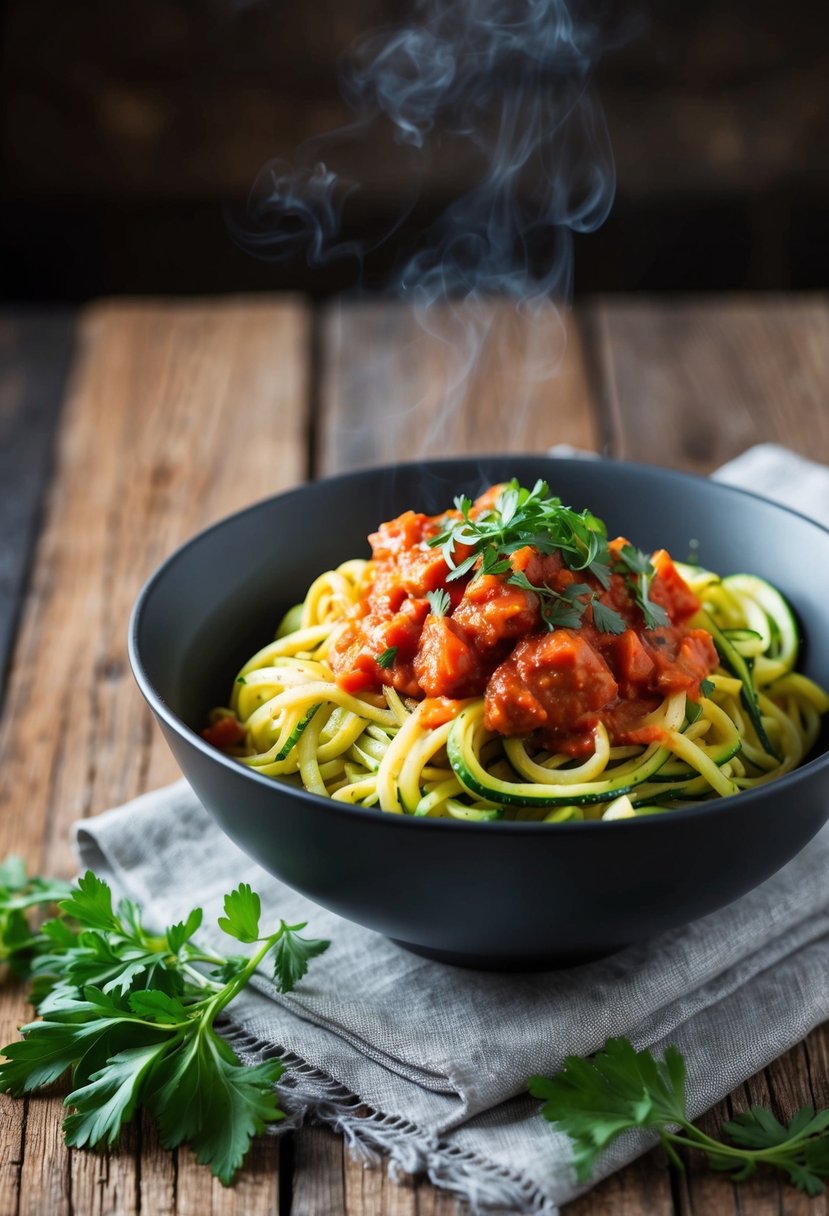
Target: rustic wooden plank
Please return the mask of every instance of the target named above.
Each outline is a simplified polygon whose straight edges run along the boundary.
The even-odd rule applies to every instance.
[[[69,826],[79,815],[93,813],[175,776],[175,768],[127,674],[126,629],[130,606],[145,576],[178,542],[225,513],[301,480],[306,466],[308,317],[299,303],[241,299],[208,303],[113,303],[91,307],[80,320],[78,353],[58,447],[56,472],[10,673],[6,712],[0,724],[0,853],[17,852],[48,873],[70,873]],[[255,1149],[252,1168],[236,1191],[224,1191],[186,1154],[162,1154],[150,1136],[145,1154],[137,1128],[130,1131],[121,1150],[101,1157],[66,1153],[62,1146],[60,1097],[41,1097],[24,1104],[3,1098],[5,1158],[9,1169],[18,1173],[20,1213],[42,1214],[155,1212],[236,1214],[272,1211],[278,1164],[277,1142],[269,1139]],[[18,1161],[23,1112],[26,1116],[21,1165]],[[21,1002],[13,1020],[26,1016]]]
[[[26,1103],[19,1103],[14,1110],[9,1099],[3,1099],[0,1108],[0,1117],[7,1126],[0,1136],[0,1211],[12,1213],[15,1209],[25,1145]],[[23,984],[5,975],[4,982],[0,987],[0,1041],[3,1045],[13,1040],[26,1008]]]
[[[669,1169],[666,1157],[660,1150],[654,1150],[608,1178],[567,1207],[568,1216],[673,1216],[675,1210]]]
[[[346,1211],[344,1172],[344,1147],[342,1139],[325,1128],[307,1127],[295,1139],[294,1172],[289,1216],[342,1216]]]
[[[425,1184],[419,1179],[402,1174],[392,1180],[382,1161],[367,1164],[358,1156],[346,1152],[344,1172],[346,1212],[355,1216],[446,1216],[467,1216],[468,1206],[449,1192]]]
[[[2,691],[21,598],[40,518],[41,502],[51,468],[53,439],[70,361],[74,329],[74,311],[68,309],[4,312],[0,317],[0,484],[4,488],[0,498],[0,696]]]
[[[509,304],[481,304],[467,317],[446,306],[435,306],[421,324],[407,306],[386,303],[345,306],[335,303],[323,317],[323,363],[317,449],[318,471],[329,474],[371,464],[463,453],[543,451],[555,442],[594,447],[596,432],[579,331],[571,317],[563,318],[551,307],[533,321]]]
[[[784,297],[709,299],[603,299],[591,314],[591,350],[603,372],[604,446],[616,457],[707,473],[752,444],[763,441],[781,442],[814,459],[829,461],[829,411],[825,408],[829,386],[829,304],[824,297]]]

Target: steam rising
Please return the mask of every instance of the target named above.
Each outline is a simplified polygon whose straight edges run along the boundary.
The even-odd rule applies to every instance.
[[[359,192],[359,184],[339,175],[335,162],[358,136],[381,143],[389,135],[426,158],[439,144],[442,156],[470,164],[473,181],[410,250],[404,252],[389,285],[416,296],[418,304],[476,293],[505,294],[517,300],[569,295],[572,271],[572,232],[591,232],[606,219],[614,194],[613,160],[602,112],[590,82],[601,47],[598,28],[569,0],[420,0],[409,26],[365,34],[354,46],[342,68],[342,90],[359,117],[356,126],[315,141],[304,150],[314,161],[291,168],[283,163],[268,166],[261,175],[253,195],[247,240],[266,256],[279,259],[303,252],[312,266],[345,256],[359,256],[390,237],[389,231],[362,240],[343,241],[340,234],[347,200]]]
[[[361,265],[368,254],[394,239],[395,259],[387,290],[408,298],[422,327],[453,351],[446,375],[447,402],[463,389],[492,326],[491,296],[508,297],[521,307],[529,380],[544,379],[554,372],[563,348],[563,327],[555,306],[571,297],[574,233],[595,230],[607,216],[614,194],[613,160],[603,115],[592,85],[592,72],[601,50],[600,32],[581,0],[418,0],[407,25],[366,34],[352,48],[342,67],[342,89],[356,116],[353,124],[301,148],[296,167],[274,162],[262,171],[252,196],[247,231],[236,236],[263,257],[279,260],[304,256],[312,267],[350,256]],[[439,216],[405,245],[400,226],[416,200],[409,199],[387,229],[357,238],[361,190],[353,167],[373,151],[375,165],[404,161],[407,181],[435,161],[456,170],[461,187]]]

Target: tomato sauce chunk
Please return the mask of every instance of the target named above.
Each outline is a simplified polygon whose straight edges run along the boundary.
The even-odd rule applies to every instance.
[[[369,538],[373,553],[367,589],[331,645],[330,662],[338,684],[349,692],[378,692],[386,684],[415,699],[429,698],[428,722],[440,721],[460,699],[484,696],[486,728],[505,736],[537,733],[546,744],[576,755],[591,748],[593,727],[604,722],[613,743],[648,742],[656,729],[642,722],[669,695],[678,691],[698,700],[701,682],[717,665],[717,654],[709,632],[690,626],[700,604],[664,549],[647,558],[622,538],[603,543],[602,569],[578,558],[578,551],[520,543],[475,557],[474,520],[497,518],[503,486],[495,486],[470,505],[435,516],[408,511],[381,526]],[[640,578],[646,577],[650,603],[663,611],[646,618]],[[444,549],[445,532],[457,524],[461,537],[448,552]]]
[[[504,735],[527,734],[541,726],[552,730],[578,732],[589,728],[596,711],[612,703],[618,694],[618,685],[606,661],[581,634],[569,628],[556,630],[522,640],[516,648],[513,655],[496,669],[488,683],[485,695],[485,726]]]

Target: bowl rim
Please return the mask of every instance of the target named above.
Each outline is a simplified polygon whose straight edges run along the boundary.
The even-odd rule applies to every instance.
[[[205,757],[237,776],[308,803],[318,812],[324,808],[329,814],[355,816],[360,821],[417,831],[448,831],[492,835],[535,832],[548,838],[564,834],[623,832],[661,830],[672,822],[726,813],[737,799],[741,807],[764,798],[772,786],[783,794],[822,769],[829,769],[829,751],[815,756],[772,782],[728,797],[715,799],[653,815],[617,820],[584,820],[550,824],[539,821],[461,821],[451,818],[434,818],[395,814],[338,802],[301,788],[282,784],[239,763],[212,746],[170,709],[150,680],[141,657],[138,637],[143,615],[155,587],[185,552],[204,542],[215,533],[278,501],[304,494],[321,485],[344,482],[366,476],[389,477],[403,470],[414,471],[425,466],[438,469],[460,464],[482,470],[488,461],[512,459],[569,468],[623,468],[635,475],[669,483],[681,482],[760,502],[767,507],[798,518],[829,537],[829,529],[802,512],[748,489],[684,471],[602,456],[555,456],[530,451],[449,456],[366,466],[330,476],[307,481],[254,502],[211,523],[177,546],[148,576],[136,597],[128,623],[128,656],[136,684],[153,713]]]

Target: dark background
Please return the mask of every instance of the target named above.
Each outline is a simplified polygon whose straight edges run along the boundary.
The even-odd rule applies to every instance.
[[[347,285],[354,269],[341,265],[312,272],[301,261],[281,267],[259,262],[238,248],[227,234],[225,207],[239,214],[258,171],[273,156],[289,158],[303,140],[348,120],[336,80],[336,59],[363,30],[401,19],[407,10],[400,0],[319,0],[306,4],[261,0],[8,0],[2,10],[0,254],[4,297],[16,300],[82,300],[101,294],[155,292],[180,293],[291,288],[322,295]],[[576,239],[576,292],[653,290],[814,289],[829,283],[829,36],[826,5],[800,0],[642,0],[630,16],[626,45],[606,52],[597,75],[617,165],[617,198],[610,218],[598,233]],[[381,171],[366,149],[361,223],[382,227],[412,183]],[[451,164],[431,162],[411,224],[426,223],[455,190]]]

